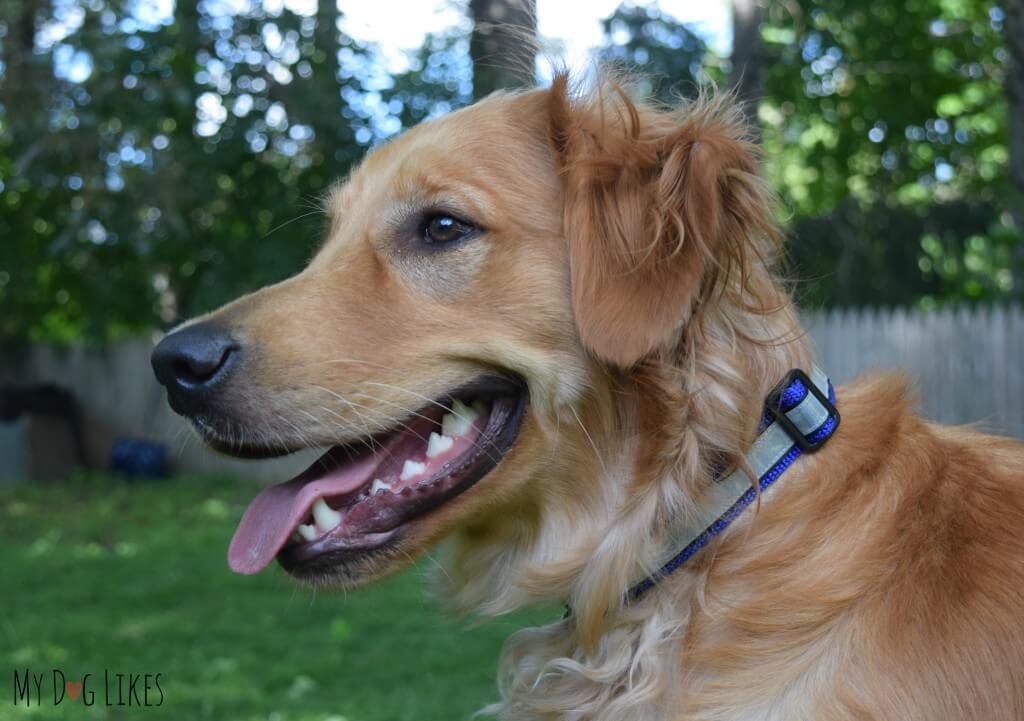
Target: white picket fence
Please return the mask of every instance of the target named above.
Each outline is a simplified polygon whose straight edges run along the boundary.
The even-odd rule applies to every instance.
[[[804,322],[815,342],[821,365],[837,383],[843,383],[865,372],[895,369],[906,371],[915,383],[920,397],[920,412],[927,418],[953,424],[976,423],[980,429],[1024,439],[1024,309],[1018,306],[972,307],[950,308],[934,311],[847,309],[805,314]]]

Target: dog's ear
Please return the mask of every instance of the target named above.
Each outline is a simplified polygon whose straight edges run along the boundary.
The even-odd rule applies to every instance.
[[[768,194],[759,178],[754,148],[744,137],[744,127],[728,100],[697,101],[677,114],[635,103],[618,85],[607,81],[584,95],[573,97],[564,74],[554,80],[549,101],[550,138],[562,173],[565,198],[564,223],[569,245],[574,312],[582,341],[600,359],[626,369],[656,350],[671,347],[695,310],[720,284],[745,275],[747,256],[757,238],[777,237]]]

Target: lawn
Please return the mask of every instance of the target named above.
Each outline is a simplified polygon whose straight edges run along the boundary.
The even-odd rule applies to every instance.
[[[448,617],[425,593],[424,576],[430,561],[377,586],[347,595],[314,595],[295,586],[276,568],[250,578],[229,573],[225,552],[236,522],[255,488],[227,478],[189,478],[143,483],[86,475],[63,484],[26,485],[0,492],[0,719],[198,719],[300,721],[458,721],[493,699],[496,659],[502,640],[520,624],[549,620],[555,612],[547,608],[484,625]],[[159,674],[160,695],[151,680],[149,707],[105,705],[103,672],[110,674],[110,702],[117,704],[116,674]],[[43,674],[41,706],[26,707],[13,704],[14,672],[27,670]],[[53,705],[53,669],[72,682],[92,674],[80,699]],[[93,706],[82,704],[89,692],[95,693]],[[143,700],[141,679],[137,695]]]

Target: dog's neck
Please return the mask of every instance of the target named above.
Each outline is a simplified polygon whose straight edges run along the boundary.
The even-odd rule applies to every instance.
[[[630,580],[641,579],[655,569],[661,540],[675,521],[691,512],[719,469],[741,460],[756,436],[765,397],[790,368],[809,368],[813,360],[792,303],[778,290],[779,306],[771,313],[752,313],[745,308],[719,304],[681,339],[677,355],[655,359],[619,376],[593,372],[589,393],[572,407],[558,409],[556,449],[535,480],[536,506],[521,506],[518,516],[502,511],[476,529],[471,543],[456,544],[454,571],[457,599],[464,608],[499,614],[531,601],[559,601],[571,604],[582,628],[600,629],[607,614],[617,608]]]
[[[536,480],[537,504],[515,516],[505,513],[489,518],[469,543],[455,543],[452,567],[457,602],[488,615],[506,612],[531,601],[553,601],[573,607],[572,617],[527,633],[511,643],[503,662],[510,677],[523,684],[536,683],[542,666],[560,657],[571,658],[593,669],[615,663],[627,674],[633,660],[625,659],[645,645],[651,650],[677,636],[694,594],[700,594],[700,574],[681,574],[650,592],[639,605],[627,606],[622,602],[631,584],[655,571],[673,522],[691,515],[720,468],[740,460],[756,437],[765,397],[791,368],[809,368],[813,361],[793,306],[786,301],[775,313],[754,314],[726,306],[704,316],[696,336],[682,338],[677,356],[652,360],[620,376],[600,375],[582,402],[562,411],[556,453]],[[600,683],[590,689],[579,674],[566,674],[565,683],[581,694],[602,694]],[[738,523],[724,535],[740,532],[744,524]]]
[[[608,436],[600,440],[632,460],[615,483],[603,484],[615,496],[606,500],[612,512],[569,597],[584,644],[597,643],[607,617],[620,607],[625,587],[655,572],[664,554],[663,540],[672,534],[680,519],[692,518],[719,470],[739,463],[756,437],[766,396],[792,367],[810,367],[811,359],[791,306],[768,316],[737,315],[747,326],[737,327],[736,316],[708,316],[678,358],[657,360],[635,370],[626,393],[619,389],[616,395],[635,403],[623,416],[635,418],[636,438],[628,449]]]

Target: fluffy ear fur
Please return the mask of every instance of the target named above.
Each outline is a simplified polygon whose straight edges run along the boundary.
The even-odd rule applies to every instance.
[[[747,274],[748,253],[762,254],[764,238],[778,240],[768,195],[759,179],[755,148],[744,136],[744,127],[728,97],[694,102],[674,114],[633,100],[612,80],[603,80],[594,91],[574,97],[564,74],[551,87],[549,106],[550,138],[561,165],[566,202],[564,220],[569,242],[574,310],[582,342],[600,359],[626,369],[653,352],[674,347],[682,327],[698,313],[703,300],[723,284],[742,283]]]

